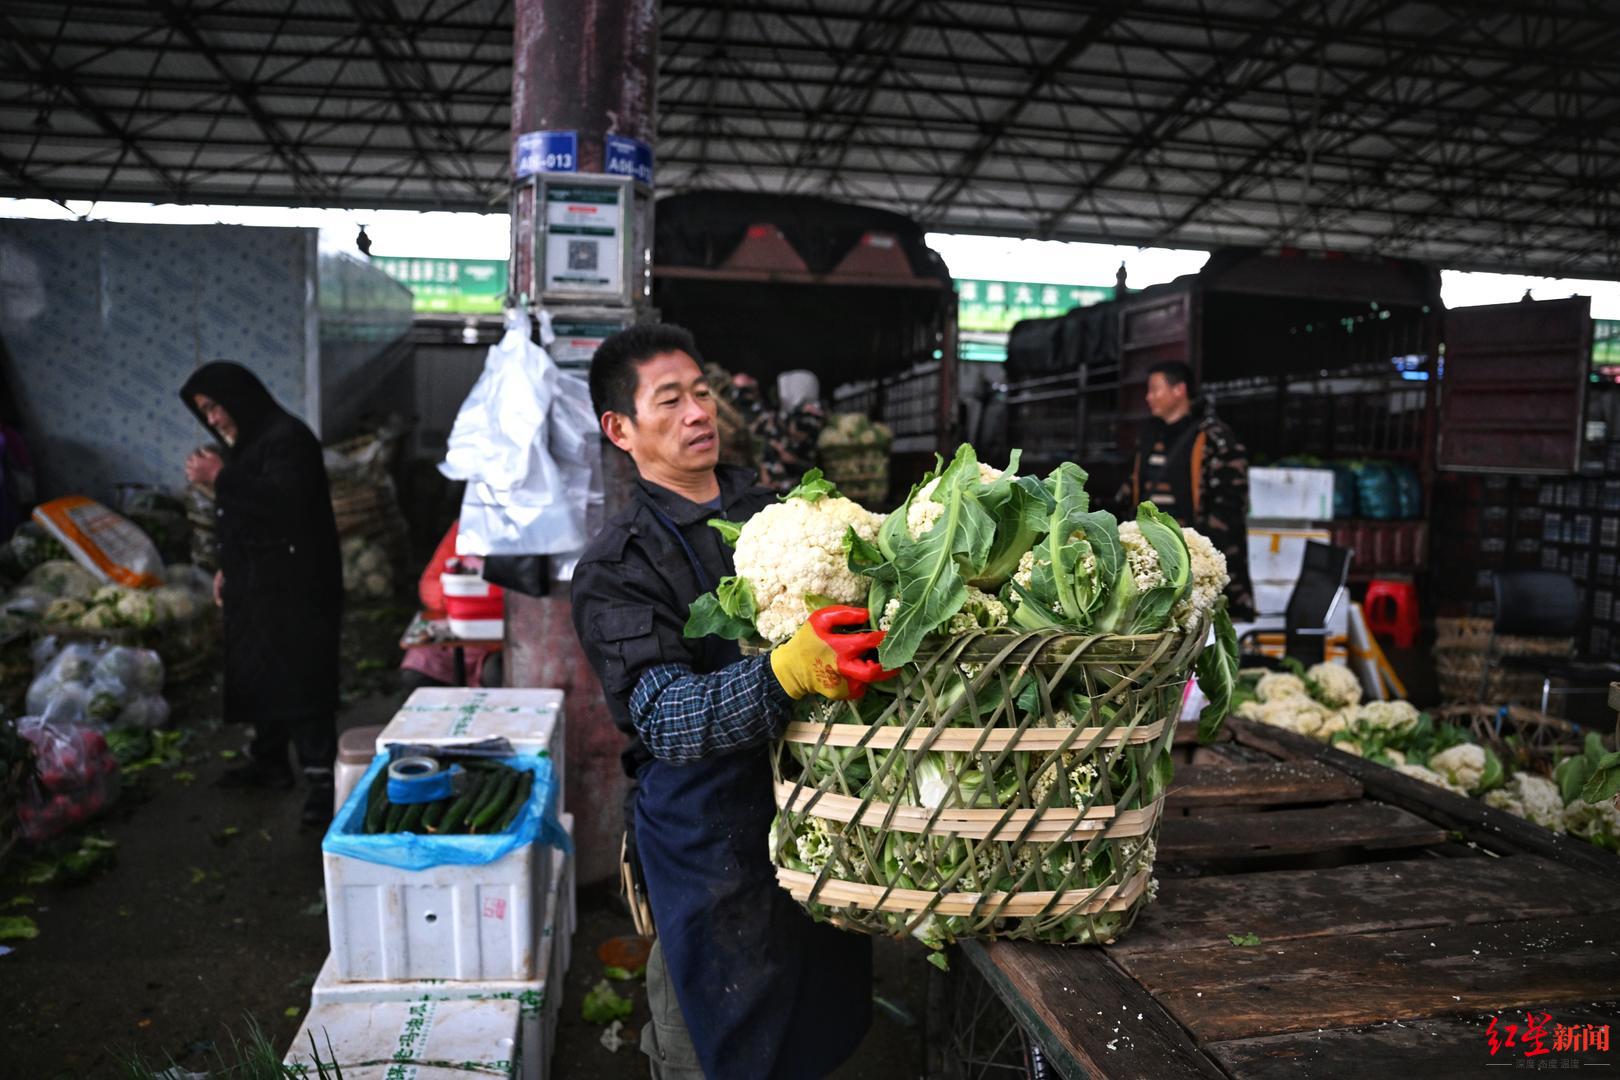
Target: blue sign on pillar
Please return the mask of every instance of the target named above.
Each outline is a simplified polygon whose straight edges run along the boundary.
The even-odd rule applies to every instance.
[[[514,147],[513,174],[516,180],[543,173],[572,173],[578,170],[577,131],[539,131],[520,134]]]
[[[612,134],[605,137],[605,173],[630,176],[642,183],[652,186],[654,173],[652,148],[640,140]]]

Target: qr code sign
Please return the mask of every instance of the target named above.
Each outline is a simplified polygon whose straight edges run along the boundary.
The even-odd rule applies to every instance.
[[[598,243],[593,240],[569,240],[567,248],[567,261],[568,269],[574,271],[594,271],[598,269]]]
[[[490,919],[501,920],[506,919],[507,901],[503,898],[491,898],[485,900],[483,907],[483,916]]]

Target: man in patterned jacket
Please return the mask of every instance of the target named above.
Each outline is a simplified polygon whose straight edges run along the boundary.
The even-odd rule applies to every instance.
[[[1147,499],[1181,523],[1202,533],[1226,556],[1230,581],[1226,594],[1233,618],[1240,621],[1254,617],[1254,605],[1247,561],[1247,533],[1248,463],[1245,448],[1208,402],[1194,397],[1193,371],[1183,362],[1164,362],[1150,369],[1145,400],[1153,416],[1140,435],[1133,468],[1119,499],[1128,497],[1131,508]]]

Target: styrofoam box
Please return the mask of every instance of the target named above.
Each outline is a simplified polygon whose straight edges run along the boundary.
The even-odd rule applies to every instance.
[[[574,913],[572,858],[559,850],[553,853],[552,889],[545,902],[546,919],[539,946],[541,978],[530,980],[479,980],[343,981],[336,976],[333,956],[328,957],[313,987],[312,1000],[313,1007],[401,1002],[511,1001],[520,1006],[520,1077],[524,1080],[547,1080],[571,948]]]
[[[515,1000],[424,1001],[341,1004],[313,1004],[284,1059],[286,1065],[303,1066],[311,1077],[316,1075],[314,1054],[329,1064],[335,1062],[346,1080],[386,1080],[408,1076],[420,1080],[464,1080],[468,1075],[510,1077],[519,1075],[521,1007]]]
[[[1285,585],[1291,589],[1300,576],[1307,544],[1312,541],[1327,544],[1331,542],[1331,534],[1328,530],[1284,526],[1250,521],[1247,530],[1247,549],[1250,580],[1256,584],[1263,582]]]
[[[415,690],[379,735],[376,744],[379,754],[396,742],[429,745],[462,744],[496,736],[508,739],[519,753],[546,753],[552,759],[559,811],[567,806],[564,794],[564,731],[563,692],[555,689],[475,689],[451,687],[428,687]]]
[[[1288,521],[1310,521],[1331,520],[1333,516],[1334,473],[1330,470],[1305,468],[1250,468],[1249,473],[1249,518],[1254,519],[1272,519]]]
[[[330,938],[337,977],[347,980],[452,979],[530,979],[538,977],[536,948],[556,850],[531,842],[488,864],[447,864],[415,871],[322,851]]]
[[[1280,616],[1286,614],[1287,604],[1291,596],[1295,583],[1285,582],[1253,581],[1252,588],[1256,614],[1260,616]]]

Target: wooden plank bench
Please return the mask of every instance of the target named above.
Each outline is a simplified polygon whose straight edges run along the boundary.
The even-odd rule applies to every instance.
[[[1180,765],[1167,792],[1167,808],[1180,809],[1203,806],[1273,806],[1353,800],[1362,797],[1363,789],[1359,782],[1340,771],[1314,762],[1276,762],[1255,765]]]
[[[1525,1009],[1551,1014],[1551,1023],[1610,1025],[1620,1019],[1620,858],[1551,834],[1497,811],[1366,762],[1301,739],[1240,723],[1231,724],[1232,742],[1198,750],[1205,765],[1180,765],[1166,801],[1186,817],[1167,816],[1161,828],[1158,858],[1177,874],[1161,878],[1159,898],[1115,945],[1066,948],[1006,942],[965,942],[961,954],[995,991],[1063,1077],[1227,1077],[1243,1080],[1293,1077],[1475,1076],[1523,1061],[1521,1049],[1492,1059],[1484,1036],[1492,1015],[1522,1025]],[[1278,855],[1320,856],[1345,863],[1310,869],[1276,869]],[[1620,1046],[1580,1056],[1582,1063],[1620,1067]],[[1232,935],[1255,934],[1259,946],[1234,946]],[[1253,762],[1259,749],[1273,761]]]

